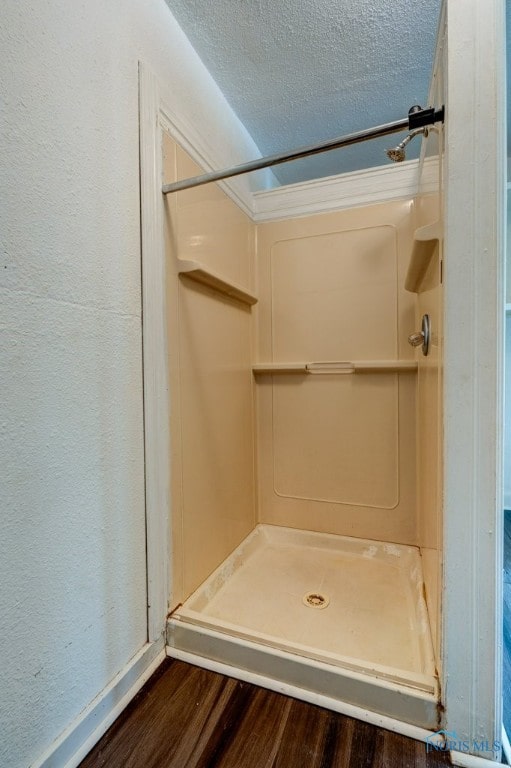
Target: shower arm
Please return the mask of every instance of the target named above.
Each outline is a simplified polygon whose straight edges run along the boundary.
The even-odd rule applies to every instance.
[[[412,131],[426,127],[438,122],[444,122],[444,106],[437,110],[433,107],[423,108],[415,104],[409,111],[407,118],[360,131],[348,134],[313,145],[302,147],[298,149],[261,158],[220,171],[215,171],[183,180],[163,185],[162,190],[163,194],[179,191],[240,175],[265,168],[351,145],[405,130]]]

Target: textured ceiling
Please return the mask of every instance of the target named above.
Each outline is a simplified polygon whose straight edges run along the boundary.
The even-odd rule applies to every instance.
[[[263,155],[293,148],[402,118],[414,103],[426,106],[441,0],[166,0],[168,6],[233,109],[252,136]],[[397,135],[276,167],[273,172],[283,184],[385,164],[384,148],[396,144],[403,136]],[[421,141],[417,139],[409,146],[407,157],[417,156]]]

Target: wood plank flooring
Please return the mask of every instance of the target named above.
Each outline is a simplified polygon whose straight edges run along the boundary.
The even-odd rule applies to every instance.
[[[178,661],[167,659],[81,764],[80,768],[246,768],[428,768],[451,765],[447,755],[439,752],[426,753],[425,744],[303,702]]]

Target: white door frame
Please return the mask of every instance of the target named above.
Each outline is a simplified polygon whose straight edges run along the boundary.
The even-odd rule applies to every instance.
[[[167,321],[165,257],[163,236],[161,131],[159,125],[159,85],[153,74],[140,64],[139,69],[140,176],[141,201],[142,342],[143,348],[144,416],[146,512],[147,593],[148,609],[148,641],[152,642],[163,635],[168,607],[169,588],[168,583],[169,563],[170,463],[168,373],[167,356]]]
[[[445,341],[444,400],[444,500],[443,689],[447,729],[456,732],[458,740],[500,740],[502,718],[501,695],[503,495],[502,472],[504,289],[504,201],[506,166],[505,129],[505,0],[447,0],[447,49],[444,63],[447,92],[444,175],[445,203],[444,323]],[[478,755],[489,757],[488,753],[474,750]]]
[[[236,164],[256,147],[232,116],[219,117],[219,110],[228,108],[219,99],[218,92],[211,86],[209,77],[203,78],[203,66],[198,60],[188,63],[194,69],[195,89],[175,99],[171,85],[165,87],[145,64],[139,62],[140,185],[141,191],[141,250],[143,342],[144,410],[148,618],[148,640],[152,642],[164,634],[171,590],[170,491],[171,451],[168,355],[165,243],[163,233],[163,202],[162,131],[166,130],[206,170]],[[243,177],[221,186],[247,214],[252,215],[253,201],[248,180]],[[202,113],[212,114],[218,123],[216,132],[206,136],[200,130]]]

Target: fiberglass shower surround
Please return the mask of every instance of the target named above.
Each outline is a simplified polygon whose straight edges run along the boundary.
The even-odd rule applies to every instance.
[[[438,535],[438,472],[431,460],[440,416],[434,394],[439,357],[438,306],[440,299],[438,233],[431,228],[438,206],[438,196],[401,200],[256,223],[212,181],[168,134],[163,133],[164,178],[186,179],[165,184],[165,204],[171,430],[173,442],[171,614],[167,626],[167,653],[208,665],[226,665],[234,675],[257,675],[294,686],[306,696],[321,695],[426,728],[436,728],[438,713],[438,621],[441,545]],[[407,338],[418,327],[422,313],[430,317],[434,331],[427,358],[410,346]],[[426,409],[417,407],[417,399],[430,398]],[[425,280],[429,287],[421,299],[420,286]],[[422,273],[425,253],[430,267]]]

